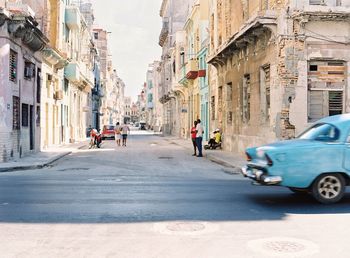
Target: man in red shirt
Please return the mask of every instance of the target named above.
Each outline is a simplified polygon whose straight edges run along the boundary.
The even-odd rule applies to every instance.
[[[196,131],[197,121],[194,122],[194,127],[191,128],[191,137],[194,149],[194,154],[191,156],[197,156],[197,149],[196,140],[196,136],[197,132]]]

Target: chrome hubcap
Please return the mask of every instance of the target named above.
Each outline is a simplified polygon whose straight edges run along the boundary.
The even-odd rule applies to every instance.
[[[324,198],[327,199],[331,199],[336,198],[339,194],[341,190],[341,184],[340,180],[336,177],[332,176],[326,176],[319,182],[318,187],[319,194]]]

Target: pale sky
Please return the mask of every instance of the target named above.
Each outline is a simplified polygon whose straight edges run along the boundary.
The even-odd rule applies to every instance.
[[[125,96],[131,96],[134,101],[137,95],[140,91],[143,83],[146,79],[146,75],[148,64],[160,59],[161,49],[158,44],[158,40],[161,28],[161,19],[159,15],[162,0],[91,0],[94,7],[95,19],[95,23],[108,31],[112,32],[109,36],[109,47],[112,55],[114,67],[127,86]]]

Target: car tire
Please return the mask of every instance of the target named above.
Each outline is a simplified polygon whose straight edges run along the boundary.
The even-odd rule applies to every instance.
[[[289,187],[290,191],[291,191],[295,194],[301,195],[305,195],[309,193],[308,189],[299,188]]]
[[[312,194],[315,199],[319,202],[325,204],[332,204],[337,202],[341,200],[343,197],[345,193],[346,182],[343,176],[337,173],[328,173],[326,174],[320,175],[320,176],[316,178],[312,185]]]

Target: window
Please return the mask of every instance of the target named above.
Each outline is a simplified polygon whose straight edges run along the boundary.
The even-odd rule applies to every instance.
[[[36,126],[39,127],[40,127],[40,106],[37,106],[36,115]]]
[[[13,130],[19,130],[20,128],[20,98],[16,96],[13,96]]]
[[[309,67],[309,71],[314,72],[314,71],[318,71],[318,65],[310,65]]]
[[[232,97],[233,93],[232,88],[232,84],[231,82],[227,84],[227,93],[226,100],[230,102],[231,101],[233,100],[233,95]]]
[[[335,141],[339,139],[340,133],[339,129],[336,127],[330,124],[321,123],[315,125],[301,134],[298,138],[308,140],[322,141],[329,142]]]
[[[311,0],[309,1],[310,5],[325,5],[325,0]]]
[[[211,99],[211,119],[214,120],[215,120],[215,96],[212,96]]]
[[[17,53],[11,50],[10,49],[9,64],[9,73],[10,71],[9,77],[10,81],[15,82],[16,84],[17,80],[17,66],[18,60],[17,55],[18,57]]]
[[[36,80],[37,86],[37,90],[36,95],[37,99],[37,103],[40,103],[41,101],[41,69],[38,69],[37,72],[37,82]]]
[[[29,113],[29,109],[28,104],[22,104],[22,126],[24,127],[28,127],[29,123],[28,115]]]
[[[243,106],[242,110],[243,116],[243,120],[245,123],[249,122],[250,118],[250,106],[251,90],[250,83],[251,85],[250,76],[251,75],[247,74],[244,76],[243,85]]]
[[[270,80],[270,65],[266,65],[261,68],[260,81],[261,102],[261,108],[262,114],[265,119],[265,120],[269,120],[270,116],[271,99]]]
[[[344,96],[346,76],[346,68],[344,62],[340,61],[333,61],[329,62],[319,61],[314,61],[309,63],[308,80],[308,122],[314,122],[324,117],[341,114],[344,112]],[[317,71],[316,73],[312,71],[314,66],[317,66]]]
[[[34,76],[35,72],[35,68],[34,64],[28,61],[25,61],[24,66],[24,79],[29,80],[31,80]]]
[[[99,39],[99,35],[98,32],[95,32],[94,35],[94,39],[97,40]]]

